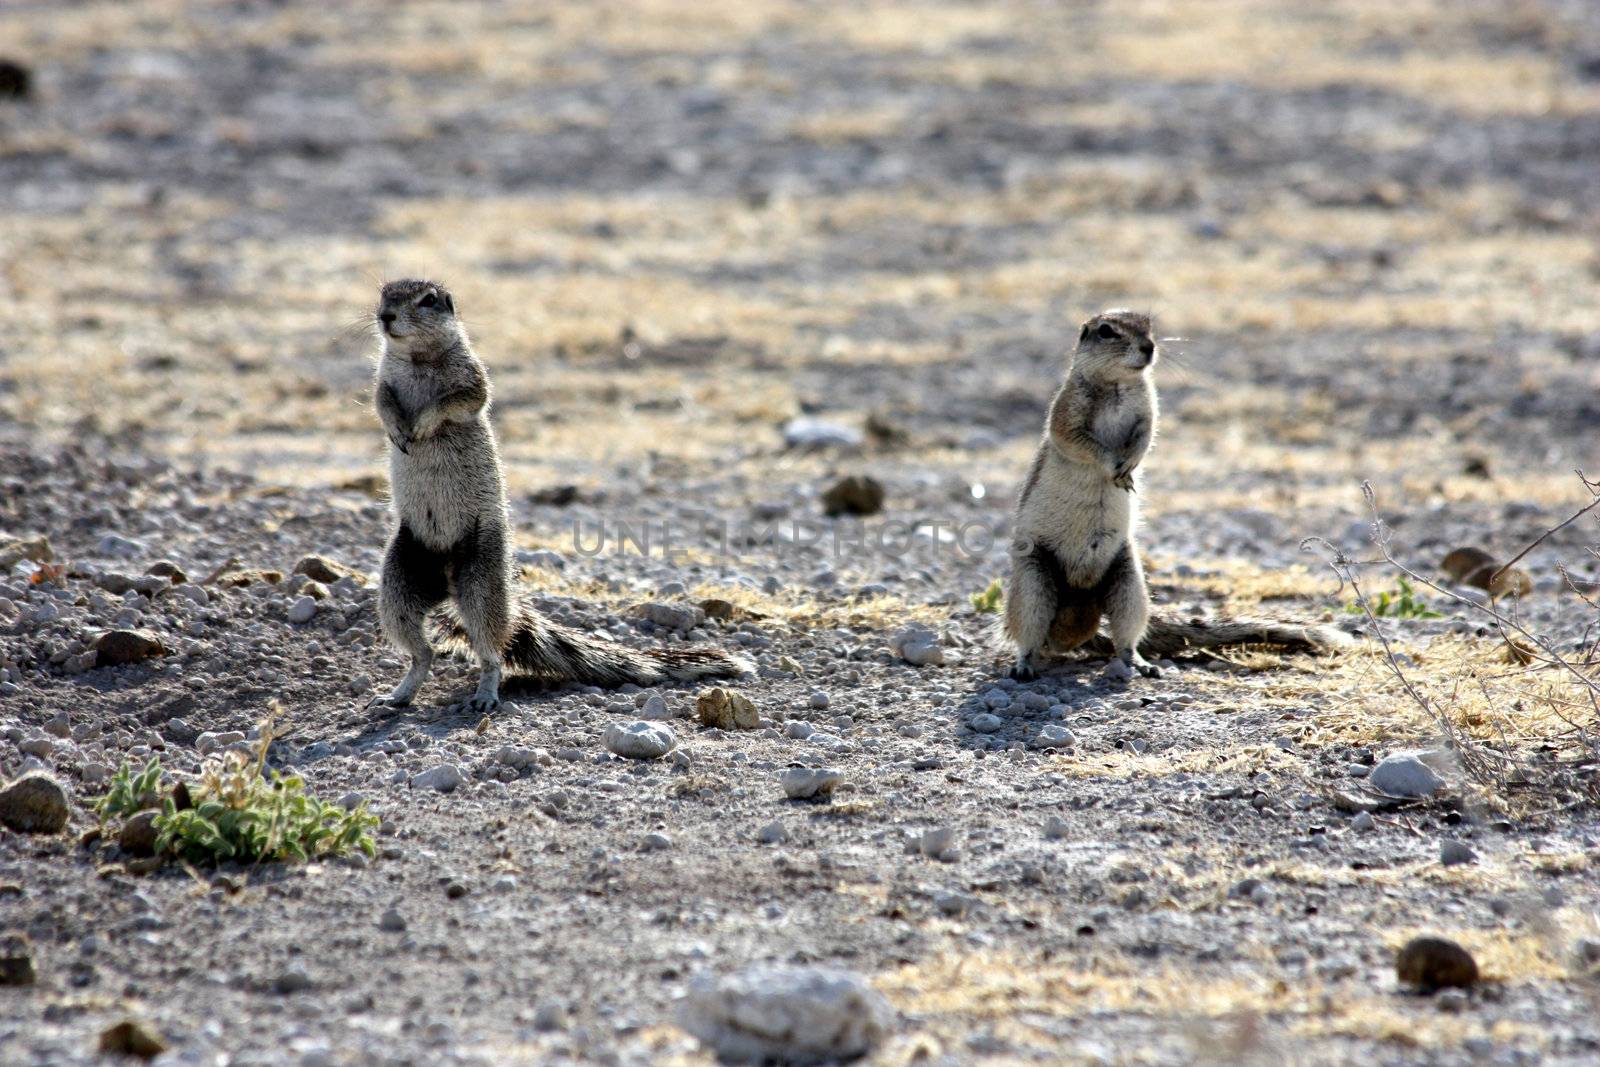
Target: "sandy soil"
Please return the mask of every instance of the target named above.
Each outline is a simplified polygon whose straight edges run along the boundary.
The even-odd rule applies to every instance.
[[[679,1026],[678,1002],[695,979],[763,962],[828,964],[863,976],[895,1012],[874,1063],[1591,1063],[1598,1054],[1594,707],[1568,672],[1515,662],[1472,606],[1424,588],[1439,617],[1382,620],[1406,676],[1462,740],[1458,752],[1405,690],[1310,536],[1372,559],[1361,482],[1371,482],[1397,558],[1429,577],[1462,544],[1506,559],[1588,501],[1600,407],[1600,21],[1587,3],[1293,3],[979,4],[630,3],[583,6],[8,3],[0,52],[33,68],[32,97],[0,102],[0,541],[47,536],[59,576],[37,583],[32,560],[0,573],[0,781],[43,768],[68,787],[72,821],[61,835],[0,834],[0,931],[28,934],[38,981],[0,991],[0,1063],[94,1063],[99,1032],[131,1016],[164,1036],[167,1063],[708,1063],[713,1053]],[[387,524],[364,319],[383,276],[447,280],[490,369],[528,593],[548,613],[627,643],[714,642],[754,656],[760,728],[723,734],[692,722],[695,687],[613,692],[525,687],[486,726],[458,711],[473,667],[446,659],[416,708],[380,717],[362,706],[402,668],[376,631],[372,579]],[[1362,640],[1334,658],[1243,652],[1123,685],[1086,660],[1017,687],[969,597],[1003,574],[1005,521],[1079,318],[1115,304],[1151,309],[1166,342],[1162,438],[1147,463],[1144,540],[1159,610],[1187,616],[1264,612],[1346,626]],[[272,763],[383,817],[376,861],[148,873],[92,834],[91,801],[124,758],[194,775],[219,732],[249,731],[280,705]],[[1580,661],[1597,614],[1571,587],[1600,576],[1594,513],[1530,552],[1518,619]],[[1394,950],[1415,932],[1451,937],[1474,952],[1487,980],[1466,994],[1417,995],[1396,982]],[[1425,748],[1447,781],[1436,796],[1358,815],[1376,760]],[[640,717],[658,692],[679,745],[667,760],[619,761],[600,744],[606,725]],[[314,552],[361,575],[326,589],[302,578],[191,590],[225,563],[288,572]],[[863,525],[824,516],[821,491],[851,472],[883,482],[886,508]],[[171,654],[124,667],[84,659],[99,633],[121,626],[158,633]],[[731,602],[734,617],[677,634],[642,619],[642,604]],[[846,783],[829,800],[787,800],[778,780],[792,766],[836,769]],[[948,662],[915,668],[893,650],[911,622],[938,633]],[[791,448],[783,430],[804,415],[860,438],[845,447]],[[448,794],[410,785],[415,774],[450,764],[465,780]],[[161,559],[191,580],[125,589]],[[618,544],[618,523],[653,535],[651,551]],[[1394,592],[1393,569],[1369,565],[1364,587]],[[1474,774],[1485,753],[1514,770]],[[1452,840],[1475,858],[1442,864]]]

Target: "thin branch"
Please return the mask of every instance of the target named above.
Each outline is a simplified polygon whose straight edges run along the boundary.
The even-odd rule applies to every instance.
[[[1493,573],[1486,584],[1492,589],[1500,577],[1547,539],[1600,505],[1600,493],[1591,502],[1564,521],[1546,531],[1505,564]],[[1589,483],[1580,469],[1578,475],[1588,487]]]

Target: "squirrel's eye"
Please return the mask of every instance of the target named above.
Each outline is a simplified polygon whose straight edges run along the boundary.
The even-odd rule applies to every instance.
[[[1102,324],[1099,328],[1097,332],[1098,337],[1105,340],[1113,340],[1119,336],[1117,330],[1112,326],[1108,324]]]
[[[418,302],[418,306],[424,308],[432,308],[436,306],[437,300],[435,295],[430,293],[425,296]]]

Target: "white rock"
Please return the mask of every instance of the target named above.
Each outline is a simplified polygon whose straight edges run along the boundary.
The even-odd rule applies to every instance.
[[[946,657],[938,634],[923,625],[914,625],[901,630],[890,641],[891,650],[913,666],[942,665],[946,663]]]
[[[974,732],[985,734],[991,734],[999,731],[1004,725],[1004,720],[997,716],[989,713],[980,713],[971,719],[970,726]]]
[[[1034,739],[1033,743],[1035,747],[1043,749],[1058,749],[1071,747],[1075,742],[1075,737],[1071,731],[1059,724],[1050,724],[1042,727]]]
[[[1070,833],[1070,824],[1058,815],[1051,815],[1046,818],[1043,827],[1044,836],[1049,839],[1059,839],[1066,838]]]
[[[464,776],[459,767],[453,764],[441,764],[418,773],[410,778],[410,786],[415,789],[431,789],[443,792],[450,792],[459,786],[464,780]]]
[[[779,781],[787,797],[795,799],[803,799],[829,795],[845,780],[840,772],[829,769],[801,768],[789,768],[784,771]]]
[[[817,967],[757,966],[735,975],[721,976],[702,975],[693,982],[680,1010],[680,1023],[725,1061],[806,1064],[851,1060],[871,1052],[888,1034],[895,1018],[887,1000],[856,974]]]
[[[1375,821],[1372,815],[1366,811],[1359,811],[1352,817],[1350,825],[1353,830],[1363,832],[1369,831],[1373,829],[1375,825]]]
[[[318,608],[317,601],[309,596],[300,596],[291,606],[287,612],[288,621],[294,624],[303,624],[308,622],[316,615]]]
[[[785,443],[789,448],[818,449],[832,447],[852,448],[861,446],[863,440],[861,432],[851,427],[810,417],[798,417],[787,423],[783,429]]]
[[[657,721],[671,719],[676,717],[663,696],[657,693],[648,697],[639,712],[642,718],[646,720]]]
[[[146,553],[147,549],[142,543],[114,534],[106,534],[97,545],[97,551],[99,555],[126,558],[130,558]]]
[[[199,754],[203,756],[210,755],[230,745],[245,741],[246,737],[242,731],[208,731],[197,735],[194,745]]]
[[[538,762],[538,753],[533,749],[524,747],[507,745],[500,748],[495,755],[497,762],[519,771],[530,768]]]
[[[662,723],[639,720],[627,723],[616,723],[609,726],[603,736],[603,744],[610,752],[625,758],[640,760],[656,759],[667,754],[676,746],[676,738],[672,730]]]
[[[186,582],[173,587],[173,595],[181,596],[202,607],[209,605],[210,597],[208,593],[202,586],[190,582]]]
[[[815,733],[815,727],[810,723],[803,720],[791,720],[786,723],[784,729],[785,735],[790,738],[802,740],[809,738]]]
[[[644,605],[640,610],[645,618],[656,625],[676,631],[686,631],[705,622],[705,612],[695,605],[665,602],[652,602]]]
[[[1367,779],[1374,788],[1388,795],[1398,797],[1423,797],[1431,795],[1444,785],[1444,780],[1415,753],[1396,753],[1386,757],[1373,767]]]
[[[775,821],[760,828],[757,832],[757,840],[762,843],[769,844],[780,844],[786,842],[789,838],[786,828],[780,821]]]
[[[918,850],[923,855],[932,858],[940,858],[950,853],[955,843],[956,835],[955,830],[949,826],[940,826],[922,832],[917,841]]]

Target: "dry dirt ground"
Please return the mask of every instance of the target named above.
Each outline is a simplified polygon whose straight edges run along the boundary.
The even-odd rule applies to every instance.
[[[829,963],[870,980],[896,1012],[874,1063],[1594,1063],[1600,1054],[1592,696],[1571,672],[1515,662],[1471,607],[1423,589],[1442,619],[1383,619],[1417,707],[1308,536],[1371,559],[1360,482],[1371,481],[1397,557],[1430,578],[1449,549],[1471,543],[1505,559],[1592,498],[1572,470],[1600,471],[1600,18],[1585,0],[872,3],[64,3],[0,6],[0,53],[33,69],[32,96],[0,103],[0,536],[47,536],[64,574],[35,584],[31,562],[0,575],[0,781],[40,764],[68,786],[73,820],[60,836],[0,835],[0,929],[30,936],[38,982],[0,990],[0,1063],[92,1063],[99,1031],[128,1016],[149,1022],[180,1064],[710,1062],[674,1006],[694,978],[764,961]],[[376,717],[361,705],[402,668],[377,635],[369,580],[332,588],[308,623],[288,621],[304,582],[117,594],[118,580],[168,558],[198,582],[227,561],[285,571],[313,551],[372,575],[386,526],[365,320],[379,279],[421,273],[450,282],[488,366],[529,590],[549,612],[627,642],[710,641],[752,653],[761,729],[721,734],[675,719],[679,757],[629,764],[600,747],[606,725],[638,717],[650,694],[524,689],[482,729],[451,704],[471,691],[471,665],[448,659],[414,710]],[[1025,687],[1005,683],[970,595],[1004,574],[1004,525],[1077,320],[1109,304],[1151,309],[1167,342],[1162,440],[1147,462],[1145,543],[1161,611],[1266,612],[1346,623],[1364,636],[1337,658],[1243,653],[1125,685],[1080,661]],[[248,729],[282,704],[272,759],[330,798],[361,795],[383,819],[378,860],[236,870],[131,873],[114,848],[82,843],[105,772],[125,758],[194,773],[199,733]],[[1515,610],[1578,662],[1595,613],[1556,569],[1593,581],[1593,512],[1523,560],[1535,587]],[[1444,727],[1461,739],[1435,798],[1353,817],[1367,767],[1391,751],[1440,747]],[[1395,981],[1394,949],[1419,931],[1453,937],[1475,953],[1487,980],[1465,995],[1416,996]],[[840,542],[818,494],[844,473],[870,473],[888,489],[863,546]],[[86,665],[81,650],[116,624],[159,631],[173,654],[136,666]],[[684,637],[639,619],[640,604],[712,597],[737,609]],[[785,800],[777,777],[789,765],[835,768],[846,782],[829,802]],[[911,620],[941,633],[948,664],[911,667],[889,645]],[[788,448],[782,427],[801,414],[846,428],[859,445]],[[620,522],[657,532],[649,554],[573,534]],[[448,763],[465,775],[452,793],[411,787],[412,775]],[[664,686],[668,711],[688,715],[696,689]],[[929,858],[915,842],[948,829],[952,850]],[[1444,841],[1464,841],[1475,860],[1442,866]],[[1368,566],[1365,587],[1394,591],[1393,570]]]

